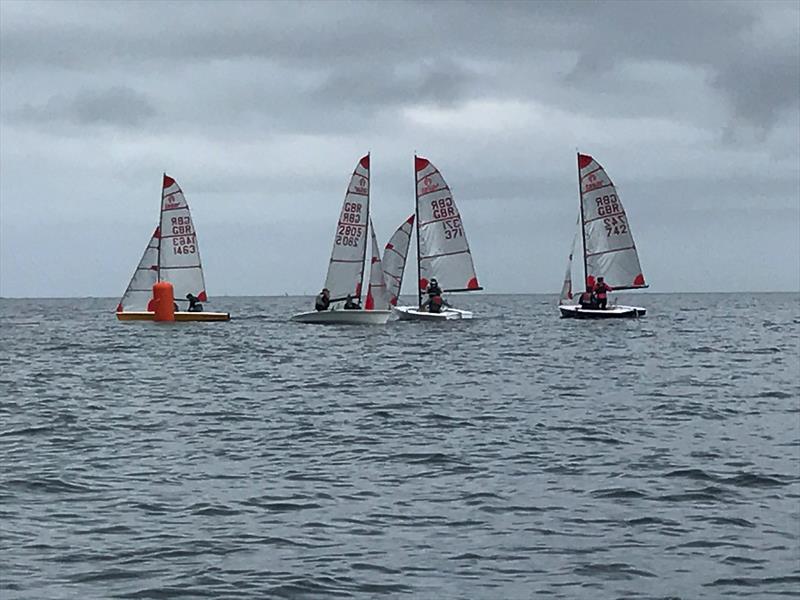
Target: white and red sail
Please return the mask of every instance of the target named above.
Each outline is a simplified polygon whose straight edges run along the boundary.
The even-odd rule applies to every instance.
[[[191,293],[201,301],[207,301],[204,280],[197,239],[187,202],[180,188],[172,178],[164,173],[162,188],[162,199],[159,225],[155,230],[124,294],[117,307],[117,312],[152,310],[152,286],[158,281],[169,281],[173,286],[176,301],[184,301],[187,294]]]
[[[385,281],[383,268],[380,255],[380,251],[373,225],[370,218],[371,246],[370,278],[366,302],[364,308],[367,310],[390,310],[389,298]]]
[[[159,247],[159,280],[169,282],[173,285],[175,299],[182,302],[190,292],[201,301],[207,300],[198,243],[188,204],[182,191],[174,179],[164,174],[163,181]]]
[[[605,282],[614,289],[647,288],[644,278],[626,214],[615,187],[603,168],[590,155],[578,154],[578,164],[580,184],[581,210],[583,232],[586,284],[593,285],[598,277],[604,277]]]
[[[415,215],[411,215],[396,231],[390,239],[384,250],[383,261],[384,281],[385,279],[390,304],[396,307],[401,290],[405,266],[411,239]]]
[[[576,229],[568,259],[568,263],[562,288],[560,295],[561,302],[573,299],[572,278],[572,270],[573,258],[577,244],[578,236],[578,232]]]
[[[117,307],[117,312],[130,311],[142,311],[149,310],[149,304],[152,297],[152,287],[158,280],[158,256],[160,231],[157,226],[146,247],[142,257]]]
[[[467,291],[480,289],[472,257],[465,233],[462,221],[451,191],[439,171],[427,159],[415,156],[415,171],[417,204],[418,256],[419,275],[418,286],[420,298],[432,278],[436,278],[443,291]]]
[[[337,224],[332,253],[326,278],[325,287],[329,290],[332,301],[344,299],[348,294],[360,299],[362,292],[362,284],[367,242],[367,231],[369,211],[369,190],[370,162],[368,154],[360,159],[352,175]]]

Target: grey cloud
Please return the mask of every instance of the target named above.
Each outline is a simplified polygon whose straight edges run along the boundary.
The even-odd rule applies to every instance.
[[[712,85],[722,92],[732,108],[734,118],[742,119],[765,132],[774,126],[782,112],[791,109],[796,112],[800,107],[800,58],[796,55],[784,54],[776,55],[766,54],[755,50],[740,56],[723,67],[712,77]]]
[[[719,287],[693,272],[690,257],[671,275],[670,248],[691,246],[692,239],[726,248],[738,230],[748,232],[736,256],[751,264],[715,264],[721,282],[737,269],[750,269],[765,281],[796,281],[798,178],[798,6],[787,2],[134,2],[17,2],[0,0],[0,113],[3,291],[15,290],[40,269],[17,268],[8,251],[37,253],[43,274],[67,271],[99,246],[95,236],[103,236],[104,259],[114,268],[93,283],[88,275],[68,291],[66,278],[55,277],[52,294],[85,293],[103,285],[121,289],[154,223],[162,169],[175,176],[187,192],[201,232],[211,288],[228,292],[297,291],[316,288],[325,268],[333,223],[355,160],[371,149],[373,161],[373,217],[384,239],[413,208],[412,156],[415,149],[440,167],[461,207],[484,285],[543,291],[559,285],[577,208],[574,147],[593,153],[609,170],[628,209],[652,284],[683,290]],[[31,250],[26,235],[42,226],[48,241]],[[74,255],[64,256],[57,249],[71,246],[70,235],[87,240]],[[762,268],[764,247],[789,249]],[[728,131],[737,144],[721,144],[721,131]],[[522,268],[508,256],[531,257]],[[111,243],[125,235],[126,246]]]
[[[124,86],[119,86],[101,90],[88,90],[80,92],[72,98],[66,98],[62,96],[53,96],[43,104],[38,105],[26,104],[11,114],[21,120],[35,123],[60,122],[77,125],[107,125],[123,127],[137,127],[157,114],[155,108],[145,95]]]

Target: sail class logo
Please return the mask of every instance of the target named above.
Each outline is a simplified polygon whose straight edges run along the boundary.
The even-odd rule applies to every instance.
[[[368,192],[367,187],[367,183],[365,177],[361,177],[358,183],[354,188],[355,192],[366,195]]]
[[[420,194],[423,195],[435,191],[439,188],[439,183],[433,183],[430,176],[426,176],[423,180],[422,188]]]
[[[593,173],[588,175],[586,179],[586,183],[584,187],[584,192],[588,192],[593,190],[604,186],[605,184],[602,180]]]
[[[181,208],[182,204],[180,195],[176,193],[168,196],[165,199],[165,209],[174,209]]]

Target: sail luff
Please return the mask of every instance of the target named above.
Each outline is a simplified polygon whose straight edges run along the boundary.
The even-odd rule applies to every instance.
[[[577,156],[577,171],[579,198],[579,206],[580,212],[579,216],[582,245],[583,269],[584,267],[581,289],[582,293],[588,284],[588,275],[586,242],[585,217],[583,199],[583,193],[581,181],[581,155],[578,151]]]
[[[420,230],[419,225],[420,221],[419,214],[419,196],[417,176],[417,170],[418,158],[415,152],[414,159],[414,179],[415,201],[415,219],[416,241],[417,273],[417,281],[415,285],[417,289],[418,299],[418,306],[423,306],[423,291],[421,283],[422,277],[420,254]]]

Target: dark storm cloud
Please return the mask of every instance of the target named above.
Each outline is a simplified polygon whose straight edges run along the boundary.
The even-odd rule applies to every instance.
[[[108,125],[126,127],[137,127],[156,115],[156,110],[145,95],[123,86],[100,90],[82,91],[72,98],[57,96],[52,97],[40,105],[27,104],[12,112],[11,117],[48,126],[53,122],[61,122],[78,125]]]
[[[562,105],[564,99],[546,89],[537,93],[537,86],[556,89],[557,85],[530,68],[533,60],[552,60],[557,52],[570,57],[560,77],[572,93],[595,94],[616,80],[615,68],[630,61],[653,61],[705,69],[709,80],[726,98],[734,117],[763,128],[773,125],[777,114],[796,103],[798,94],[797,41],[773,43],[767,30],[754,56],[752,38],[769,7],[786,13],[786,19],[797,21],[800,11],[790,3],[695,2],[691,3],[658,2],[492,3],[250,3],[192,4],[181,3],[118,3],[42,4],[36,19],[20,19],[18,6],[8,15],[2,43],[4,70],[47,66],[79,71],[116,67],[160,70],[165,77],[192,64],[233,63],[243,58],[252,62],[252,82],[259,81],[260,65],[283,65],[287,71],[277,84],[296,89],[302,77],[317,77],[317,85],[301,104],[314,103],[330,112],[354,102],[414,105],[423,102],[455,104],[480,95],[503,97],[526,92]],[[487,67],[483,73],[468,65],[476,61]],[[509,74],[500,82],[493,75],[497,70]]]

